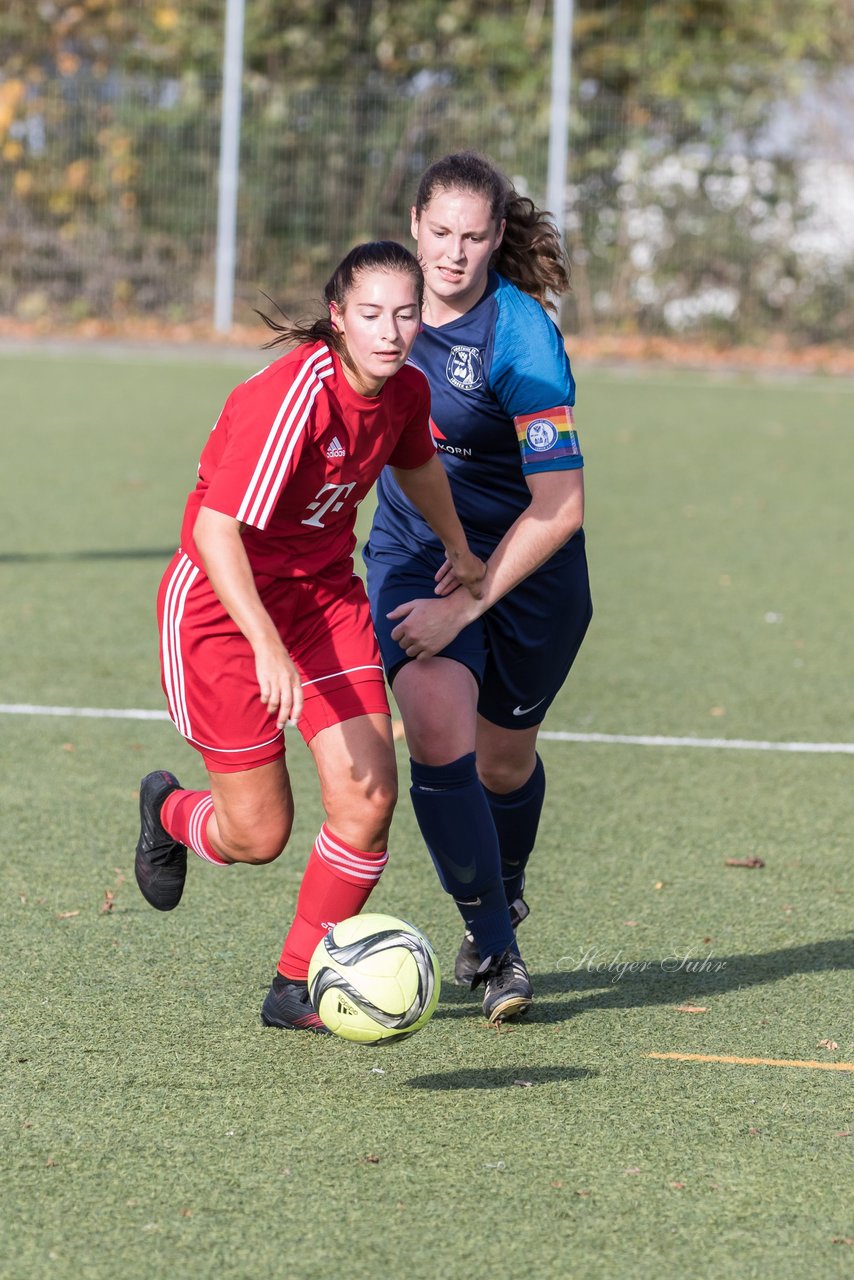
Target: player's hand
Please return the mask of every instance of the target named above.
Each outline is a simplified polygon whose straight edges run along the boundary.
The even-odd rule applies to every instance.
[[[386,616],[391,620],[396,620],[398,624],[391,632],[391,636],[410,658],[425,659],[434,656],[450,644],[464,626],[480,615],[469,593],[459,592],[442,600],[430,599],[416,599],[400,605]]]
[[[459,587],[464,587],[474,599],[481,599],[483,595],[483,582],[487,569],[486,564],[469,549],[452,559],[447,557],[435,576],[436,585],[435,594],[441,596],[449,595]]]
[[[282,730],[288,721],[297,722],[303,708],[303,694],[299,675],[284,646],[271,644],[262,646],[255,650],[256,671],[261,699],[270,713],[276,717],[277,728]]]

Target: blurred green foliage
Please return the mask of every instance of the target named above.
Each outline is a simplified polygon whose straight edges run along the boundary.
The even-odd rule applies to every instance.
[[[573,42],[573,98],[568,235],[576,287],[565,317],[570,327],[657,330],[719,327],[742,339],[783,327],[800,341],[850,337],[854,321],[844,301],[854,266],[798,253],[797,230],[815,214],[791,150],[757,148],[779,104],[854,63],[854,0],[575,0]],[[69,319],[143,311],[180,319],[209,309],[216,208],[221,59],[226,0],[6,0],[0,18],[0,311],[34,319],[58,312]],[[247,0],[238,294],[253,306],[262,287],[293,307],[314,294],[340,253],[357,240],[376,235],[405,236],[412,189],[423,165],[443,151],[470,144],[486,151],[539,202],[544,201],[553,5],[545,0],[425,0],[408,5],[372,0]]]

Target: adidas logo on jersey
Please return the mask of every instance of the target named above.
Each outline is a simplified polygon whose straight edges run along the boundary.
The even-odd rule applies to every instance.
[[[346,452],[339,440],[335,435],[325,451],[326,455],[328,459],[338,458],[342,458],[346,456]]]

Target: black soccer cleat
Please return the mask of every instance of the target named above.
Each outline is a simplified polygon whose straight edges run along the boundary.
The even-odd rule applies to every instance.
[[[455,983],[470,987],[480,965],[481,958],[472,934],[466,930],[456,958],[454,973]],[[530,908],[520,896],[509,907],[512,926],[515,932],[521,922],[525,920],[530,913]]]
[[[143,777],[140,786],[140,807],[141,829],[136,849],[135,874],[141,892],[150,905],[161,911],[171,910],[178,905],[182,895],[186,876],[187,858],[187,847],[173,838],[162,825],[160,815],[164,801],[170,793],[181,788],[177,779],[168,771],[158,770]]]
[[[274,978],[261,1010],[261,1020],[264,1025],[290,1030],[303,1030],[321,1034],[331,1034],[315,1011],[310,999],[307,983],[289,979],[277,973]]]
[[[517,953],[508,949],[502,955],[489,957],[482,963],[471,984],[473,989],[483,982],[485,986],[483,1005],[483,1012],[489,1023],[494,1026],[526,1013],[533,1003],[533,990],[525,964]]]

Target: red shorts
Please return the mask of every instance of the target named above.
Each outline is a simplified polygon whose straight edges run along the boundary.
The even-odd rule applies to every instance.
[[[284,734],[261,700],[251,646],[224,609],[203,571],[179,550],[161,581],[157,604],[160,639],[161,676],[171,718],[182,735],[201,753],[210,772],[237,772],[265,765],[284,756]],[[258,591],[299,673],[305,700],[298,727],[307,744],[323,728],[369,713],[390,714],[382,668],[364,587],[355,575],[342,589],[332,588],[307,579],[285,579],[262,576],[255,579]]]

